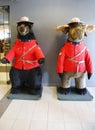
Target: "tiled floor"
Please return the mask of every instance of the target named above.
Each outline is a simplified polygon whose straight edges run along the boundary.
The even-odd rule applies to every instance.
[[[12,100],[12,101],[0,119],[0,130],[95,130],[95,99],[94,97],[93,101],[80,102],[74,101],[61,101],[57,100],[56,92],[56,88],[54,87],[44,87],[43,94],[41,100],[36,101],[20,100]],[[93,87],[88,89],[95,98],[95,88]]]

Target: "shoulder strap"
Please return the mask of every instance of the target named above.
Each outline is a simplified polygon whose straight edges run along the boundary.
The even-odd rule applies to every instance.
[[[35,45],[28,49],[22,56],[18,58],[18,60],[22,59],[25,55],[27,55],[30,51],[36,47],[36,43]]]
[[[75,57],[69,58],[72,60],[77,57],[79,56],[85,51],[86,47],[84,47],[82,51],[81,49],[81,52],[74,56]]]

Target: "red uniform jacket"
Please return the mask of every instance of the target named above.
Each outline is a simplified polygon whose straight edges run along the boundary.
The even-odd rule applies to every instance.
[[[18,39],[17,39],[13,46],[6,55],[5,58],[8,59],[9,62],[12,62],[14,58],[14,65],[13,63],[14,68],[20,69],[21,71],[22,67],[25,71],[26,70],[38,67],[39,65],[38,61],[40,58],[44,58],[44,55],[40,47],[36,44],[36,40],[31,40],[27,42],[23,42]]]
[[[85,72],[87,71],[88,73],[92,73],[92,61],[88,50],[82,41],[80,44],[75,44],[77,45],[73,44],[69,43],[71,42],[66,42],[65,44],[61,49],[58,57],[57,68],[57,73],[70,72]]]

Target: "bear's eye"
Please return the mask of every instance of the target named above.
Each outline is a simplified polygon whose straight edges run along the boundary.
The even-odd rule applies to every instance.
[[[23,23],[25,26],[28,25],[27,22],[21,22],[17,24],[19,25],[17,26],[21,26]]]
[[[21,26],[22,23],[18,23],[18,26]]]
[[[31,29],[33,25],[31,23],[27,22],[21,22],[17,24],[17,27],[21,26],[20,27],[23,25],[24,26],[28,26],[29,28],[30,29]]]

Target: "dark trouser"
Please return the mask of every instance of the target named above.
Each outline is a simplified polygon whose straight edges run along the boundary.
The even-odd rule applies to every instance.
[[[12,84],[12,88],[17,89],[21,89],[22,87],[22,90],[25,85],[26,89],[34,90],[37,89],[41,89],[42,85],[41,87],[42,79],[42,75],[41,68],[39,67],[33,69],[27,70],[19,70],[13,67],[12,67],[10,71],[10,79]]]

